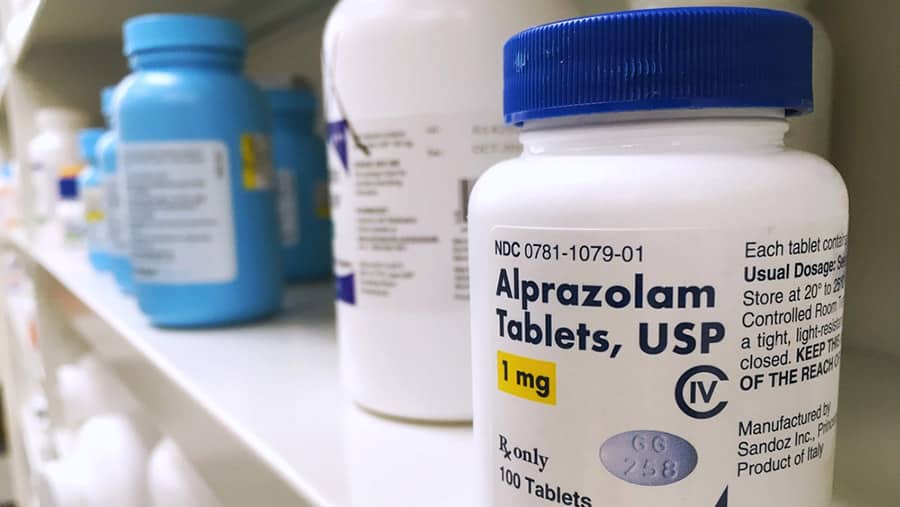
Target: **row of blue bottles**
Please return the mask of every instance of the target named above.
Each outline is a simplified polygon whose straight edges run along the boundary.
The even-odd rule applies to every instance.
[[[141,309],[155,325],[166,327],[195,327],[224,325],[266,317],[280,310],[283,282],[321,279],[331,275],[330,238],[324,144],[313,132],[316,103],[310,92],[291,89],[262,91],[242,74],[246,44],[242,28],[231,21],[203,16],[158,14],[136,17],[124,25],[124,49],[132,71],[117,87],[103,91],[103,108],[110,129],[96,142],[94,171],[84,177],[85,184],[102,189],[108,243],[90,242],[94,266],[111,271],[124,292],[134,293]]]

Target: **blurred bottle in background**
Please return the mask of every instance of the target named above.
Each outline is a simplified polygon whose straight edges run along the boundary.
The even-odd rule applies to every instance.
[[[70,108],[42,108],[36,113],[35,120],[39,132],[28,145],[28,156],[35,218],[40,223],[47,222],[53,215],[53,209],[57,199],[60,174],[64,171],[71,171],[71,167],[80,167],[78,131],[87,125],[87,116],[82,112]]]
[[[313,94],[307,90],[286,88],[270,88],[265,91],[273,117],[273,159],[277,177],[279,219],[281,230],[282,253],[286,279],[291,282],[316,280],[328,277],[332,270],[331,249],[331,225],[328,207],[327,171],[324,140],[313,131],[317,104]]]
[[[81,156],[86,165],[80,174],[78,182],[84,209],[84,218],[86,229],[86,237],[89,259],[94,268],[101,271],[109,269],[108,225],[106,221],[106,212],[104,204],[103,185],[103,173],[98,167],[98,162],[96,156],[96,145],[105,130],[97,128],[83,129],[79,136]]]

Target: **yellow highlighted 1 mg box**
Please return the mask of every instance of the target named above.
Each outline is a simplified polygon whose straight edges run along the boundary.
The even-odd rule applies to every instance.
[[[538,360],[511,354],[498,350],[497,358],[498,380],[498,390],[527,400],[550,405],[556,405],[556,363]]]

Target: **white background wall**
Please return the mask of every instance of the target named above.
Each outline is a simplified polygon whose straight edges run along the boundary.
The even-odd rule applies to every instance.
[[[850,252],[845,332],[847,346],[883,351],[900,357],[900,197],[900,51],[900,0],[822,0],[813,3],[813,7],[828,28],[835,49],[836,72],[832,149],[832,160],[841,171],[849,188],[851,205]]]

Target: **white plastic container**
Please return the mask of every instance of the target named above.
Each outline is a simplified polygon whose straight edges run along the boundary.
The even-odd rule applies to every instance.
[[[820,157],[784,148],[785,116],[811,110],[811,25],[795,15],[764,10],[717,8],[599,16],[541,27],[518,34],[506,45],[506,119],[522,126],[523,157],[493,166],[479,181],[472,194],[469,214],[475,426],[479,507],[543,507],[547,505],[655,507],[756,506],[826,507],[831,501],[848,223],[848,193],[837,171]],[[619,61],[654,62],[654,66],[621,69]]]
[[[4,160],[0,166],[0,227],[6,228],[10,228],[16,225],[18,212],[18,208],[14,164],[12,161],[6,161]]]
[[[96,416],[115,413],[136,414],[140,406],[131,394],[101,360],[92,355],[85,355],[74,363],[61,366],[57,369],[56,376],[57,386],[64,419],[68,429],[75,431],[87,420]]]
[[[811,114],[790,119],[791,127],[785,138],[785,142],[787,146],[819,155],[825,158],[829,157],[833,101],[834,60],[831,40],[823,24],[809,9],[810,0],[630,0],[631,8],[638,9],[683,6],[724,6],[763,7],[796,13],[808,19],[814,27],[814,50],[813,83],[815,102],[815,111]]]
[[[521,152],[514,132],[502,125],[500,51],[504,39],[529,25],[578,15],[578,10],[567,0],[521,0],[342,0],[335,8],[325,28],[323,69],[326,118],[329,123],[329,157],[340,351],[345,387],[357,402],[374,411],[407,418],[438,420],[467,420],[472,416],[467,315],[466,206],[472,182],[490,165]]]
[[[28,160],[31,171],[31,179],[35,218],[39,221],[44,221],[51,217],[58,192],[58,177],[61,171],[81,165],[79,152],[78,131],[86,126],[87,117],[83,112],[62,108],[44,108],[36,113],[35,120],[39,133],[28,145]]]
[[[164,438],[153,451],[150,457],[148,469],[148,483],[151,502],[149,507],[221,507],[220,503],[204,480],[185,458],[175,442],[168,438]]]
[[[77,246],[83,244],[87,229],[87,224],[85,218],[85,208],[77,178],[73,177],[58,178],[58,198],[54,210],[54,215],[60,230],[63,244],[69,246]]]
[[[89,420],[79,431],[74,452],[70,455],[47,465],[38,478],[37,494],[42,507],[150,507],[147,486],[147,466],[149,453],[158,438],[155,429],[122,415],[103,415]]]

